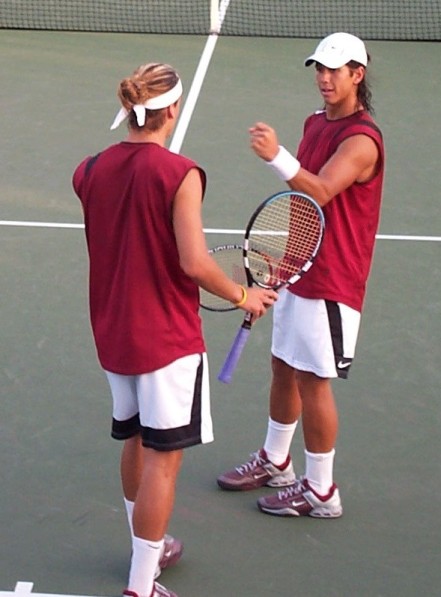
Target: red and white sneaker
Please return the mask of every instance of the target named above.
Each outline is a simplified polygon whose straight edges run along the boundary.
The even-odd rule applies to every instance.
[[[219,476],[217,480],[218,485],[223,489],[235,491],[244,491],[256,489],[264,486],[275,487],[280,487],[292,485],[296,479],[290,456],[283,465],[279,466],[274,465],[268,458],[263,448],[252,454],[250,460]]]
[[[303,477],[292,486],[280,491],[276,494],[271,496],[259,498],[257,502],[258,508],[264,513],[281,516],[289,516],[293,517],[306,516],[318,518],[337,518],[341,516],[343,511],[338,488],[334,483],[326,496],[322,496],[317,493],[311,488],[306,479]]]
[[[155,579],[159,576],[162,570],[176,564],[181,557],[183,552],[183,543],[179,540],[170,535],[166,534],[164,537],[164,542],[162,550],[162,554],[160,558],[158,568],[155,575]]]
[[[155,581],[153,587],[150,597],[178,597],[177,594],[167,589]],[[125,590],[122,594],[126,597],[139,597],[137,593],[133,591],[129,590]]]

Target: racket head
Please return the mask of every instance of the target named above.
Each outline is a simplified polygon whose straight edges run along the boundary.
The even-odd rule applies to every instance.
[[[235,244],[224,244],[209,249],[209,253],[223,271],[233,280],[237,283],[244,286],[248,286],[248,281],[243,259],[243,245]],[[207,310],[217,312],[226,312],[239,309],[227,300],[210,293],[202,288],[200,288],[200,306]]]
[[[251,280],[260,287],[276,289],[296,282],[309,270],[321,246],[325,227],[325,220],[322,210],[315,200],[305,194],[294,191],[278,192],[260,204],[251,217],[245,232],[243,255],[245,267]]]

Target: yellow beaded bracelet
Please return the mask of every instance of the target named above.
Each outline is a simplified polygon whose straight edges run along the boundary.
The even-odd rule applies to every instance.
[[[244,286],[240,286],[242,291],[242,297],[240,301],[236,303],[235,304],[236,307],[240,307],[240,306],[244,305],[247,300],[247,296],[248,297],[246,288]]]

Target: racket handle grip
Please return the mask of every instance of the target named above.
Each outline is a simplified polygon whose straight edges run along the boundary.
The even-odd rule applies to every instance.
[[[233,375],[241,356],[243,350],[250,334],[251,329],[250,324],[244,323],[239,329],[223,365],[218,375],[218,380],[226,384],[231,383]]]

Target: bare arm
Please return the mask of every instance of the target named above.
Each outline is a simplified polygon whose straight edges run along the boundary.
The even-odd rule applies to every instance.
[[[202,215],[202,186],[199,174],[196,169],[191,169],[184,179],[175,197],[173,213],[173,223],[180,259],[181,266],[185,273],[194,280],[194,282],[208,291],[234,303],[240,302],[243,296],[241,287],[226,275],[209,254],[203,230]],[[241,307],[245,310],[251,312],[255,317],[259,317],[266,312],[266,307],[271,306],[277,299],[277,295],[274,291],[258,288],[247,289],[248,298]]]
[[[339,145],[337,150],[320,171],[317,176],[302,168],[298,172],[292,179],[286,182],[291,189],[306,193],[315,199],[322,207],[335,196],[355,182],[362,182],[372,177],[375,171],[379,155],[377,146],[373,140],[365,135],[359,134],[348,138]],[[250,131],[252,148],[257,155],[266,161],[272,161],[277,154],[279,149],[278,139],[274,129],[263,123],[257,123]]]

